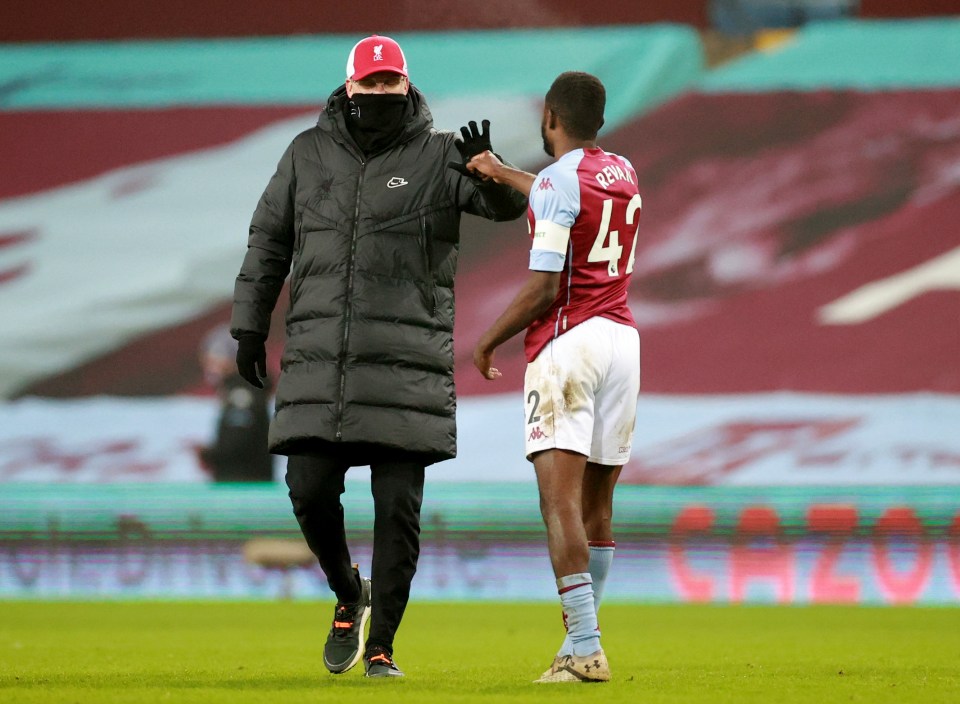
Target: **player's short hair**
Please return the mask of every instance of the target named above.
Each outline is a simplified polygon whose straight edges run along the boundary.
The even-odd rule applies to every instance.
[[[588,73],[571,71],[562,73],[555,79],[545,97],[545,104],[558,118],[569,135],[578,139],[587,140],[595,138],[604,121],[603,117],[605,105],[605,88],[598,78]]]

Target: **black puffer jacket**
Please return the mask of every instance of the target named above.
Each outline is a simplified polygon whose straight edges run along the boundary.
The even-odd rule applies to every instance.
[[[314,451],[319,443],[367,443],[421,453],[434,462],[456,456],[455,396],[453,370],[454,281],[459,245],[459,224],[462,211],[496,220],[514,219],[525,213],[526,198],[503,185],[478,185],[444,165],[460,159],[452,132],[436,131],[423,96],[411,86],[413,116],[393,148],[364,158],[346,129],[343,112],[346,93],[342,86],[332,94],[317,126],[298,135],[285,152],[253,215],[245,259],[236,282],[231,330],[235,337],[246,333],[267,334],[270,316],[288,271],[290,275],[290,301],[275,413],[270,430],[270,451],[283,455]]]

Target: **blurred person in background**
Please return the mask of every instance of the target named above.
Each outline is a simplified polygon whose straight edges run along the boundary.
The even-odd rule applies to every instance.
[[[527,367],[524,379],[526,455],[535,467],[549,553],[562,606],[567,635],[550,668],[536,681],[542,683],[610,680],[610,670],[600,642],[597,613],[613,557],[612,504],[614,489],[623,465],[629,460],[640,384],[640,335],[626,300],[633,267],[641,202],[635,170],[627,159],[597,147],[597,134],[603,123],[605,88],[598,78],[578,71],[560,74],[546,94],[541,128],[545,152],[556,160],[536,176],[508,167],[488,151],[469,161],[468,168],[529,195],[529,224],[532,240],[528,280],[506,310],[480,338],[474,352],[474,364],[487,380],[502,376],[493,365],[495,349],[524,329]]]
[[[746,36],[767,29],[790,29],[800,27],[808,23],[840,19],[857,16],[861,0],[709,0],[708,13],[713,27],[726,34]]]
[[[290,275],[286,338],[269,441],[271,452],[288,456],[286,479],[295,515],[338,600],[324,649],[324,664],[331,673],[345,673],[363,657],[367,677],[397,677],[403,674],[393,659],[394,638],[404,613],[419,554],[420,515],[425,466],[456,456],[456,436],[453,345],[454,285],[462,212],[500,221],[517,218],[526,210],[526,198],[509,187],[471,175],[464,166],[471,157],[491,148],[487,121],[482,132],[472,122],[460,141],[453,133],[435,130],[424,95],[410,83],[405,55],[394,39],[375,35],[359,41],[348,55],[345,83],[331,94],[316,126],[298,135],[286,150],[252,217],[246,255],[236,282],[231,331],[239,343],[237,366],[244,378],[257,387],[266,365],[265,343],[271,315],[286,276]],[[340,499],[349,467],[370,465],[375,514],[371,584],[350,560]],[[370,629],[364,647],[362,631],[369,615]]]
[[[202,465],[216,482],[274,481],[273,458],[266,445],[269,425],[268,388],[253,388],[238,374],[235,361],[238,345],[231,335],[229,326],[225,324],[213,328],[201,342],[200,359],[205,381],[216,390],[219,401],[219,412],[214,438],[210,445],[198,448],[198,456]]]

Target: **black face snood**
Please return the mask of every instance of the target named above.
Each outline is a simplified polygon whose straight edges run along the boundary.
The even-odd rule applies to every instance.
[[[408,96],[397,94],[355,94],[352,99],[347,100],[345,107],[347,127],[351,135],[365,154],[372,154],[390,145],[398,137],[406,122],[408,103]]]

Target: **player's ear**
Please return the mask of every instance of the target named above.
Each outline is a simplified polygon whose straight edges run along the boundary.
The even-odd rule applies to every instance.
[[[551,109],[547,108],[548,120],[548,127],[553,130],[557,129],[557,118],[555,113]]]

